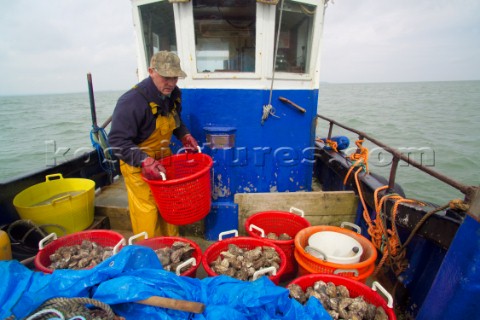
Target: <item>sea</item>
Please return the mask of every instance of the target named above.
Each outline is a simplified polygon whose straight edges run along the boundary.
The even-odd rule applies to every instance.
[[[431,169],[466,185],[480,185],[480,113],[478,108],[480,103],[480,81],[453,81],[449,82],[421,82],[344,84],[324,83],[320,84],[318,114],[333,119],[342,124],[360,131],[393,148]],[[89,151],[93,150],[90,135],[92,120],[89,96],[87,92],[64,94],[9,96],[0,96],[0,142],[0,181],[6,181],[65,161]],[[402,187],[407,197],[443,205],[450,200],[464,197],[458,190],[404,162],[399,163],[396,180]],[[118,99],[124,91],[97,91],[94,96],[98,126],[102,124],[112,113]],[[369,151],[369,171],[388,177],[392,160],[387,151],[367,141],[363,144]],[[332,135],[347,136],[351,145],[344,152],[351,153],[356,150],[357,135],[335,126]],[[328,133],[328,122],[318,119],[316,136],[323,139]]]

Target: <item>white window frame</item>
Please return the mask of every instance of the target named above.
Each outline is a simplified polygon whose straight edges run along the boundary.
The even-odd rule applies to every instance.
[[[324,13],[324,0],[291,0],[300,3],[316,6],[316,12],[313,23],[313,30],[309,65],[306,73],[278,72],[272,73],[274,54],[274,39],[276,39],[275,20],[276,6],[257,2],[256,8],[255,72],[214,72],[202,73],[197,71],[195,40],[192,2],[173,3],[174,16],[178,54],[180,58],[182,69],[187,73],[187,77],[179,80],[179,87],[198,88],[218,88],[239,87],[239,81],[245,89],[258,88],[270,89],[273,74],[274,82],[274,89],[310,89],[319,87],[320,78],[319,74],[320,60],[320,51],[322,28]],[[148,76],[148,64],[144,52],[145,44],[142,35],[139,6],[167,0],[133,0],[133,18],[136,35],[140,37],[137,41],[137,60],[138,68],[137,72],[140,80]],[[223,81],[227,79],[237,81]]]

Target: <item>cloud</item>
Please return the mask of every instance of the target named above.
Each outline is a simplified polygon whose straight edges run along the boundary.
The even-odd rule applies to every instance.
[[[91,71],[98,90],[121,90],[126,89],[136,82],[136,49],[131,12],[131,3],[127,1],[97,1],[87,0],[81,1],[65,0],[33,1],[22,0],[11,2],[3,8],[0,17],[0,26],[2,30],[0,37],[0,67],[3,75],[0,81],[0,94],[45,93],[86,91],[86,73]]]
[[[480,2],[473,0],[445,1],[412,0],[402,1],[379,1],[367,0],[355,2],[338,0],[328,6],[325,17],[325,24],[321,75],[322,81],[341,82],[375,82],[465,80],[480,79],[480,43],[479,39],[480,17]]]
[[[325,15],[325,19],[321,80],[332,82],[382,82],[480,79],[480,1],[475,0],[439,1],[421,0],[389,1],[367,0],[357,1],[338,0],[330,1]],[[86,73],[92,72],[95,90],[125,90],[137,81],[136,68],[137,57],[135,37],[133,27],[131,2],[127,0],[42,0],[17,0],[3,2],[0,14],[0,69],[2,73],[0,80],[0,95],[86,91]]]

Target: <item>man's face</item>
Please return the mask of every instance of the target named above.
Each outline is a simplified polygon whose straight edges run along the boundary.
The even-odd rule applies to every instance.
[[[160,92],[164,95],[170,95],[174,89],[178,81],[178,77],[164,77],[159,74],[154,68],[149,68],[148,71],[155,85]]]

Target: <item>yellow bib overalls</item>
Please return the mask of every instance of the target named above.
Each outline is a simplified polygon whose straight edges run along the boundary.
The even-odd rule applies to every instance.
[[[178,226],[167,223],[163,219],[159,214],[154,198],[148,185],[141,177],[141,168],[131,166],[120,160],[120,169],[123,176],[127,190],[131,223],[134,235],[144,231],[148,233],[149,238],[160,236],[179,236]],[[175,109],[166,116],[165,116],[158,115],[156,121],[156,128],[152,134],[144,141],[138,145],[141,149],[151,157],[157,160],[172,154],[169,145],[173,130],[177,127],[175,116]],[[157,104],[150,102],[153,114],[157,114]]]

